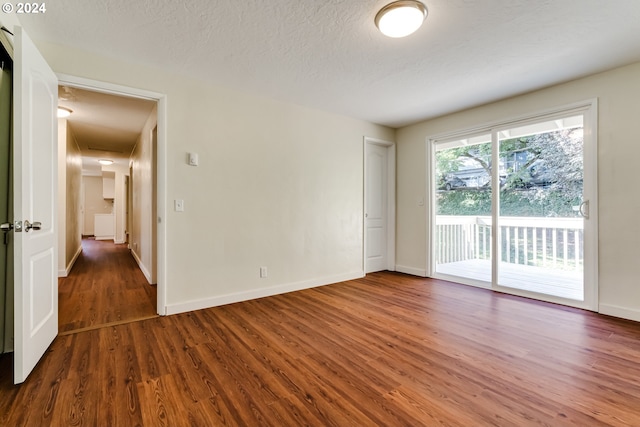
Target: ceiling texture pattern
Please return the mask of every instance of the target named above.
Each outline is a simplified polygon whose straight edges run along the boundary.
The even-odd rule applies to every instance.
[[[216,84],[393,127],[397,127],[548,86],[634,62],[640,61],[640,0],[423,0],[428,9],[428,16],[423,26],[414,34],[404,39],[390,39],[379,33],[373,21],[377,11],[392,0],[192,0],[187,2],[172,0],[143,0],[134,2],[121,0],[58,0],[48,4],[46,14],[21,17],[22,23],[32,37],[138,63],[142,63]]]
[[[72,130],[83,158],[83,175],[101,175],[101,167],[98,162],[99,159],[109,159],[121,166],[128,166],[131,153],[135,147],[141,132],[155,105],[155,101],[129,97],[118,96],[66,86],[59,86],[58,95],[60,106],[70,109],[72,113],[67,120]]]

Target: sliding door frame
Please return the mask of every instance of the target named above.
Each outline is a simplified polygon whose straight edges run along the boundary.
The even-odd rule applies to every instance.
[[[598,218],[597,169],[598,102],[596,98],[526,115],[514,117],[458,131],[443,133],[426,138],[427,171],[426,182],[428,209],[427,239],[429,251],[427,251],[427,276],[536,299],[590,310],[598,312]],[[584,163],[583,200],[588,201],[588,217],[584,221],[584,268],[583,272],[584,290],[584,301],[576,301],[497,285],[499,249],[498,245],[499,191],[499,174],[497,169],[492,170],[492,228],[491,232],[492,252],[492,279],[490,283],[482,281],[441,274],[435,271],[436,237],[436,197],[435,156],[437,144],[482,135],[491,134],[492,150],[492,164],[499,164],[499,147],[498,132],[511,128],[574,115],[582,115],[584,119],[583,127],[584,131],[583,157]]]

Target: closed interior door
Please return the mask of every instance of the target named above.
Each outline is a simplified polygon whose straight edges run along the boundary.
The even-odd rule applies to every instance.
[[[365,150],[366,164],[365,214],[366,234],[366,265],[365,272],[368,273],[387,269],[388,261],[387,257],[388,243],[387,235],[388,219],[388,149],[384,146],[373,144],[366,144]]]

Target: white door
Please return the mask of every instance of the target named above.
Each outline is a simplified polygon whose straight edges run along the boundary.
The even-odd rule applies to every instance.
[[[389,190],[394,170],[390,170],[390,146],[365,141],[365,273],[379,271],[393,268],[392,251],[394,243],[390,236],[394,230],[392,223],[395,219],[390,215],[391,205],[395,206],[393,196]]]
[[[15,309],[14,383],[23,383],[58,333],[57,244],[57,120],[57,78],[23,30],[16,26],[14,44],[15,51],[14,74],[14,222]]]

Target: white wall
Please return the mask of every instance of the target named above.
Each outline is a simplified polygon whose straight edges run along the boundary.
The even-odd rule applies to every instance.
[[[64,119],[58,119],[58,250],[59,254],[58,259],[58,273],[59,277],[67,277],[66,266],[66,258],[64,254],[66,253],[66,164],[67,142],[67,121]]]
[[[640,185],[640,176],[637,172],[640,155],[640,133],[637,125],[640,108],[640,63],[632,65],[531,93],[402,128],[397,131],[398,192],[397,197],[397,264],[401,270],[426,274],[427,245],[426,238],[426,206],[418,206],[416,200],[426,194],[425,182],[426,170],[426,138],[431,135],[468,128],[478,125],[595,98],[599,99],[598,140],[599,236],[599,288],[601,312],[640,321],[640,264],[638,260],[638,244],[640,236],[640,222],[637,217],[640,207],[640,198],[635,196]]]
[[[162,218],[166,228],[166,292],[168,312],[181,311],[333,282],[362,275],[363,168],[363,136],[394,140],[394,130],[365,122],[256,96],[164,73],[162,69],[151,69],[58,46],[36,41],[42,53],[56,72],[124,85],[167,94],[167,107],[166,218]],[[187,166],[186,152],[198,152],[201,166]],[[185,212],[173,212],[173,199],[185,200]],[[268,266],[269,278],[259,278],[259,266]]]
[[[59,276],[66,277],[81,251],[81,233],[81,186],[82,160],[80,150],[72,130],[65,119],[58,119],[58,205],[59,215],[58,219],[59,235],[59,253],[58,260]]]
[[[132,179],[132,211],[131,240],[130,245],[132,252],[149,283],[157,283],[157,273],[153,257],[155,253],[152,246],[156,240],[153,224],[154,219],[152,203],[154,199],[153,195],[156,190],[156,186],[153,180],[154,160],[154,148],[152,142],[152,132],[157,123],[157,109],[155,106],[143,128],[131,157]]]
[[[94,222],[95,214],[108,214],[113,212],[114,206],[114,200],[105,200],[103,197],[103,183],[102,176],[82,176],[82,182],[84,194],[84,222],[82,235],[89,236],[94,235]]]
[[[67,147],[64,165],[58,169],[58,173],[64,167],[65,171],[65,198],[60,197],[58,205],[62,205],[64,199],[66,206],[65,216],[63,218],[65,222],[65,252],[60,252],[58,258],[64,258],[65,264],[65,272],[68,274],[75,261],[82,250],[82,234],[80,217],[82,214],[81,197],[82,185],[82,155],[74,134],[67,122],[67,136],[66,143]]]
[[[113,206],[114,220],[115,224],[114,237],[114,244],[123,244],[125,240],[126,214],[126,208],[125,177],[130,173],[127,165],[114,164],[106,166],[102,166],[101,169],[104,172],[114,172],[114,178],[110,179],[114,189]],[[103,175],[103,186],[105,178]]]

